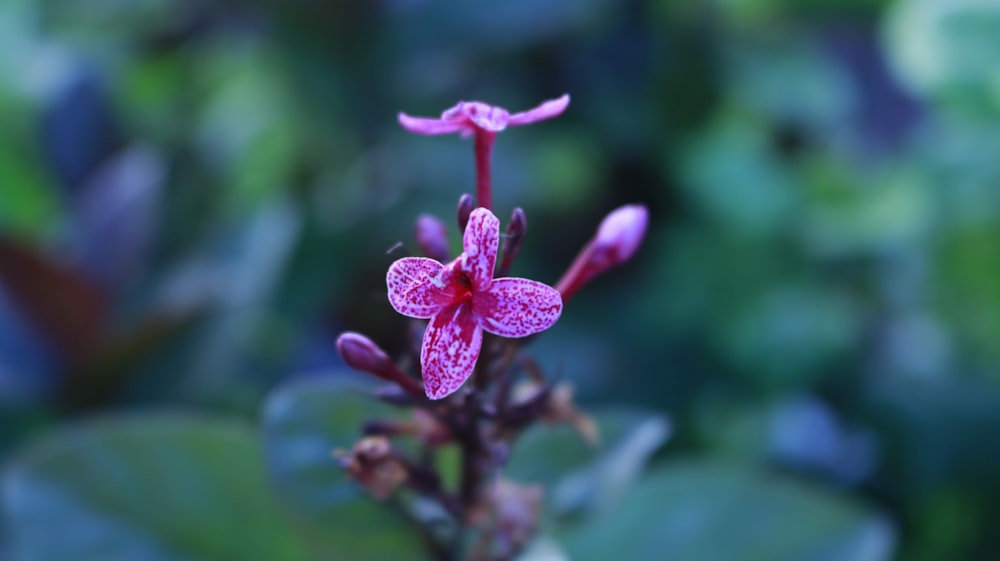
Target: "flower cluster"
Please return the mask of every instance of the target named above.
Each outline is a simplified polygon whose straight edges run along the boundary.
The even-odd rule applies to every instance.
[[[594,423],[574,405],[572,388],[565,384],[552,386],[535,363],[520,352],[526,341],[556,324],[567,301],[596,276],[629,260],[643,241],[649,216],[643,205],[626,205],[609,214],[555,286],[509,275],[527,232],[527,215],[515,207],[502,237],[500,221],[492,210],[491,157],[496,134],[510,126],[523,125],[554,117],[565,111],[571,98],[565,95],[518,114],[477,101],[459,103],[434,120],[399,113],[398,122],[409,131],[427,135],[455,133],[475,138],[476,196],[464,195],[459,199],[457,220],[462,240],[461,252],[452,256],[446,224],[429,213],[418,216],[415,227],[415,239],[423,257],[403,257],[389,265],[386,282],[389,305],[402,316],[426,321],[417,360],[394,360],[367,336],[349,331],[338,338],[337,349],[347,365],[390,383],[374,393],[377,399],[412,410],[409,419],[377,419],[364,424],[364,437],[347,453],[338,453],[343,470],[378,499],[386,499],[404,486],[438,503],[453,519],[458,537],[466,527],[476,526],[481,540],[466,552],[470,559],[511,559],[526,544],[537,525],[544,490],[491,476],[505,464],[515,438],[535,422],[569,423],[590,443],[599,438]],[[449,490],[429,459],[444,446],[457,446],[461,459],[459,488]],[[397,438],[416,438],[420,448],[414,459],[392,444]],[[439,530],[427,530],[425,537],[435,551],[448,549],[438,539]],[[406,368],[419,363],[419,378]]]

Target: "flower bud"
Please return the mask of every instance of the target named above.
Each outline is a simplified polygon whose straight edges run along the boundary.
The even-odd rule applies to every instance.
[[[565,301],[594,277],[629,260],[633,256],[644,237],[648,224],[648,211],[644,205],[626,205],[610,213],[601,223],[595,236],[579,254],[569,269],[555,286]]]
[[[354,332],[344,332],[338,338],[336,344],[338,352],[348,366],[357,371],[367,372],[387,381],[394,382],[411,394],[423,399],[425,393],[421,384],[401,371],[388,355],[372,341],[364,335]]]
[[[608,268],[624,263],[634,255],[645,235],[648,223],[648,211],[644,205],[627,205],[617,209],[606,216],[599,226],[597,233],[592,243],[595,249],[595,255],[592,259],[601,258],[605,261],[595,264]]]
[[[408,477],[408,468],[393,451],[388,439],[383,436],[368,436],[357,442],[349,453],[338,452],[334,454],[339,455],[341,465],[349,475],[364,487],[377,499],[387,499]]]
[[[527,228],[527,222],[525,213],[520,207],[516,207],[512,213],[511,219],[508,225],[503,245],[502,256],[502,261],[496,277],[503,277],[507,276],[514,260],[517,256],[520,250]]]
[[[457,212],[457,220],[460,232],[464,232],[472,211],[475,207],[475,202],[471,194],[466,193],[461,196],[458,203]]]
[[[417,219],[415,226],[415,235],[417,243],[426,257],[434,259],[440,262],[445,262],[449,260],[449,247],[446,227],[442,221],[433,215],[427,214],[421,214]]]
[[[338,352],[348,366],[359,371],[369,372],[385,379],[390,379],[382,374],[395,366],[387,354],[372,341],[364,335],[354,332],[345,332],[338,337],[336,344]]]

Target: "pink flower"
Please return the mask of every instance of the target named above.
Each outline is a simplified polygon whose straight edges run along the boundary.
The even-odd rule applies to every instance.
[[[565,110],[570,101],[570,96],[566,94],[558,98],[546,101],[532,109],[511,115],[506,109],[477,101],[461,101],[453,107],[443,112],[439,119],[413,117],[401,112],[397,115],[399,122],[408,131],[419,134],[432,135],[446,134],[460,132],[465,136],[473,134],[478,130],[494,133],[501,132],[508,126],[525,125],[557,116]]]
[[[491,159],[496,133],[503,131],[509,125],[523,125],[554,117],[562,113],[569,104],[570,97],[565,93],[562,97],[544,102],[535,108],[511,115],[503,108],[476,101],[468,102],[461,101],[455,106],[443,112],[440,119],[413,117],[401,112],[398,116],[399,123],[409,131],[419,134],[434,135],[461,132],[463,137],[473,135],[476,167],[476,198],[477,206],[492,209]]]
[[[493,278],[499,240],[499,219],[487,209],[479,208],[472,211],[463,238],[463,254],[446,265],[429,258],[403,258],[391,264],[387,276],[388,298],[394,309],[405,316],[430,320],[424,334],[420,358],[425,390],[430,399],[440,399],[456,391],[471,375],[480,353],[483,331],[509,338],[525,337],[545,330],[556,322],[562,312],[562,299],[558,291],[543,283],[521,278]]]

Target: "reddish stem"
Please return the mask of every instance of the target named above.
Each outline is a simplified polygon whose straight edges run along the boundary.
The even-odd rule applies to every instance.
[[[496,133],[477,128],[475,132],[474,148],[475,152],[477,187],[476,193],[477,197],[477,206],[492,210],[491,165],[492,151]]]
[[[588,244],[578,255],[567,271],[557,283],[555,287],[560,293],[564,302],[568,300],[570,297],[593,277],[594,271],[591,262],[593,250],[593,244]]]

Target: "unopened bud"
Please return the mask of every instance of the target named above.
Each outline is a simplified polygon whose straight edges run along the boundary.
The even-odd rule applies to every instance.
[[[338,338],[336,344],[338,352],[348,366],[356,370],[369,373],[387,381],[394,382],[412,395],[423,398],[424,392],[421,384],[401,371],[398,367],[385,352],[366,336],[355,332],[344,332]]]
[[[594,247],[595,255],[591,258],[594,265],[605,269],[624,263],[632,257],[644,238],[648,223],[648,209],[642,205],[627,205],[617,209],[606,216],[599,226],[597,233],[592,243]]]
[[[644,238],[648,223],[648,211],[644,205],[626,205],[610,213],[601,223],[595,236],[580,253],[556,286],[564,301],[568,300],[572,295],[594,277],[629,260],[635,253]]]
[[[449,246],[446,226],[441,220],[434,216],[429,214],[422,214],[416,219],[415,230],[415,235],[417,243],[426,257],[434,259],[440,262],[445,262],[449,260]]]
[[[507,276],[514,260],[517,256],[520,250],[527,228],[527,220],[524,212],[519,206],[513,210],[511,219],[508,225],[503,245],[503,255],[501,264],[496,276],[501,277]]]
[[[349,475],[363,486],[377,499],[384,499],[390,496],[395,489],[405,482],[408,476],[407,466],[394,454],[388,439],[383,436],[368,436],[357,442],[349,453],[338,452],[334,454],[339,456],[341,465]]]
[[[364,335],[354,332],[345,332],[339,336],[336,342],[337,350],[347,365],[356,370],[371,373],[383,378],[389,379],[382,374],[394,366],[388,355],[372,341]]]
[[[466,193],[461,196],[458,203],[457,212],[457,221],[460,232],[464,233],[466,226],[468,223],[470,215],[475,206],[475,202],[471,194]]]

